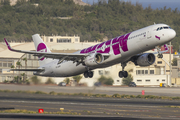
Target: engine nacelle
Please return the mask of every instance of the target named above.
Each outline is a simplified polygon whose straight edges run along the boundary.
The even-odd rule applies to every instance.
[[[102,54],[98,53],[94,53],[90,54],[90,55],[86,57],[85,61],[85,65],[88,66],[94,66],[100,64],[104,61],[104,58]]]
[[[147,66],[152,65],[155,61],[155,55],[151,53],[144,53],[144,54],[138,57],[136,61],[135,59],[136,64],[140,66]]]

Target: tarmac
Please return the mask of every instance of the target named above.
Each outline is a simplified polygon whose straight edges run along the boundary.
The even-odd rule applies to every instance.
[[[68,87],[54,86],[44,85],[39,86],[33,85],[23,85],[5,84],[0,84],[0,90],[16,90],[29,91],[39,91],[48,92],[48,93],[52,91],[59,93],[86,93],[99,94],[103,94],[112,95],[118,93],[118,94],[135,95],[141,95],[142,93],[142,89],[145,93],[145,95],[149,95],[164,96],[169,96],[171,97],[176,96],[180,96],[180,88],[170,88],[152,87],[102,87],[104,86],[98,87],[74,87],[66,86]]]
[[[65,108],[63,112],[78,113],[75,115],[49,114],[16,114],[12,113],[8,114],[0,114],[0,120],[19,119],[39,119],[77,119],[88,119],[86,120],[93,119],[124,119],[131,120],[129,119],[140,120],[149,120],[166,119],[170,120],[175,119],[180,119],[180,108],[172,106],[180,106],[180,101],[162,100],[140,99],[131,99],[109,98],[99,98],[91,97],[69,96],[59,96],[51,95],[35,94],[13,93],[6,93],[0,92],[0,110],[11,109],[18,109],[23,110],[38,111],[38,109],[43,109],[47,112],[59,112],[61,108]]]

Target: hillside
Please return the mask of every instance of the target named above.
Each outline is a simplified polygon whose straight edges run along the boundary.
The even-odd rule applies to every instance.
[[[82,6],[74,3],[73,0],[36,0],[31,0],[28,2],[24,2],[24,0],[19,0],[15,6],[10,6],[8,2],[1,3],[0,10],[0,40],[5,37],[12,41],[31,41],[31,35],[38,33],[42,35],[72,35],[77,34],[81,37],[81,41],[87,40],[92,41],[96,40],[101,41],[106,37],[109,39],[140,28],[157,23],[164,23],[169,25],[177,31],[177,36],[172,43],[177,50],[179,49],[180,41],[180,35],[179,37],[180,29],[180,13],[177,9],[173,10],[164,8],[154,10],[150,7],[143,9],[142,5],[138,3],[135,5],[131,4],[131,2],[124,2],[117,0],[111,0],[107,3],[102,0],[98,3],[90,6]],[[57,19],[60,17],[73,17],[70,19]],[[33,5],[35,4],[40,4],[37,6]]]

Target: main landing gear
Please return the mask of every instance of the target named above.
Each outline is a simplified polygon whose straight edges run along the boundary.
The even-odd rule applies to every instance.
[[[93,71],[85,71],[84,73],[84,77],[87,78],[89,77],[90,78],[94,77],[93,76]]]
[[[126,67],[126,61],[125,63],[121,63],[122,69],[123,70],[119,72],[119,77],[122,78],[124,77],[125,79],[128,75],[128,72],[126,71],[124,71],[125,65]]]
[[[163,54],[159,52],[161,51],[159,47],[156,47],[156,48],[158,52],[157,58],[158,57],[159,58],[163,58]]]

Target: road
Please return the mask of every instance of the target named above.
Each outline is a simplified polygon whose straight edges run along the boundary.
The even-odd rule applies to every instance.
[[[143,89],[145,91],[145,95],[149,95],[164,96],[180,96],[180,88],[169,88],[151,87],[69,87],[51,86],[34,86],[22,85],[4,84],[0,84],[0,90],[23,90],[28,91],[26,90],[35,91],[51,92],[52,91],[60,93],[84,93],[101,94],[106,94],[110,95],[118,93],[119,94],[136,95],[140,95]]]
[[[0,109],[4,108],[24,109],[29,110],[36,111],[41,108],[48,112],[56,112],[60,111],[60,108],[64,108],[64,112],[76,113],[78,114],[74,116],[70,115],[46,115],[40,114],[36,115],[26,114],[0,114],[0,119],[2,120],[13,119],[17,118],[30,119],[28,118],[35,119],[90,119],[128,119],[126,120],[133,119],[147,120],[168,119],[170,120],[175,119],[180,119],[180,108],[175,108],[172,106],[180,106],[180,101],[160,100],[137,99],[131,99],[109,98],[99,98],[91,97],[69,96],[56,96],[52,95],[34,94],[12,93],[5,93],[1,92],[0,95]]]

